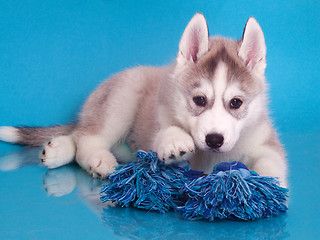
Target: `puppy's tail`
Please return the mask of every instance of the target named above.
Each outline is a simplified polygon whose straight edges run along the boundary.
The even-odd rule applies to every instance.
[[[68,125],[60,125],[49,127],[10,127],[8,126],[0,127],[0,140],[2,141],[9,142],[15,144],[25,145],[32,146],[40,146],[49,141],[53,138],[58,136],[67,135],[71,134],[74,129],[76,125],[74,124],[70,124]]]

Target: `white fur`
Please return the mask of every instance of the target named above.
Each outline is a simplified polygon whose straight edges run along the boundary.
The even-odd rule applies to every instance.
[[[288,169],[286,163],[282,158],[284,158],[276,151],[272,147],[265,144],[267,140],[270,136],[271,132],[270,124],[264,122],[256,124],[256,129],[249,134],[252,135],[244,140],[246,140],[242,145],[244,151],[249,153],[248,156],[250,156],[251,162],[254,158],[254,162],[250,164],[253,165],[253,169],[261,175],[264,176],[270,176],[279,178],[280,183],[282,187],[287,187],[287,183],[286,174]]]
[[[60,136],[55,138],[54,138],[49,142],[45,144],[44,143],[43,149],[40,153],[40,158],[42,159],[43,165],[44,165],[49,168],[56,168],[62,166],[71,162],[74,158],[76,149],[75,150],[75,145],[73,141],[72,136]]]
[[[194,143],[192,137],[180,128],[175,126],[172,126],[167,128],[160,131],[155,138],[154,143],[153,149],[155,149],[158,154],[159,158],[164,159],[167,164],[175,160],[188,160],[191,156],[195,149]]]
[[[114,155],[109,151],[101,148],[102,149],[98,149],[90,156],[89,160],[90,170],[92,171],[93,177],[104,177],[109,173],[115,172],[115,168],[118,164],[116,159]]]
[[[15,143],[19,141],[18,129],[17,131],[17,129],[13,127],[3,126],[4,127],[0,127],[0,140],[8,142]]]
[[[115,158],[111,152],[106,149],[105,142],[105,137],[98,135],[90,136],[83,137],[79,140],[78,145],[78,150],[76,154],[76,159],[80,166],[81,166],[89,172],[95,177],[104,177],[108,173],[112,173],[115,169],[118,164]]]

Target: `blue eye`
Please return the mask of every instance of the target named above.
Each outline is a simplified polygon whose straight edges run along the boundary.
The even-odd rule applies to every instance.
[[[230,108],[233,109],[239,109],[241,107],[242,103],[243,103],[241,99],[237,98],[233,98],[232,100],[231,98],[230,104]]]
[[[194,99],[193,100],[196,105],[201,107],[205,107],[207,102],[206,98],[203,96],[196,96],[192,98]]]

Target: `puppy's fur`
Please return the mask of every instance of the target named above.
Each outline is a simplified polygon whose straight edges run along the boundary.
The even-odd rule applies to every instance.
[[[5,141],[35,146],[45,144],[41,156],[44,165],[52,169],[68,163],[75,159],[80,165],[95,177],[114,171],[114,167],[118,164],[113,153],[121,143],[127,142],[133,151],[140,149],[147,150],[152,149],[167,163],[188,160],[193,169],[211,172],[216,162],[236,160],[241,161],[258,174],[278,177],[282,186],[286,186],[287,165],[283,149],[269,120],[266,102],[266,88],[264,72],[266,65],[266,50],[263,32],[254,18],[248,20],[241,40],[236,41],[218,37],[209,38],[206,20],[202,14],[196,14],[189,23],[184,32],[179,45],[179,50],[175,63],[165,67],[139,67],[127,70],[112,77],[98,87],[90,96],[83,107],[79,120],[76,124],[44,128],[4,127],[0,128],[0,138]]]

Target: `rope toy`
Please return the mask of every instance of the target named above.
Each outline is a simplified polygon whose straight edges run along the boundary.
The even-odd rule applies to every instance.
[[[261,218],[270,217],[286,212],[287,208],[286,204],[288,189],[280,187],[277,179],[271,177],[261,176],[254,172],[249,170],[245,165],[239,162],[223,163],[217,164],[211,174],[205,175],[202,172],[191,170],[176,166],[165,165],[163,161],[159,160],[156,153],[152,151],[147,152],[143,151],[137,151],[134,161],[126,165],[117,167],[115,172],[110,175],[108,183],[103,186],[100,192],[101,200],[103,202],[111,201],[122,207],[133,207],[157,211],[164,213],[168,211],[175,211],[180,213],[185,219],[192,220],[205,219],[211,221],[218,219],[243,220],[253,220]]]

